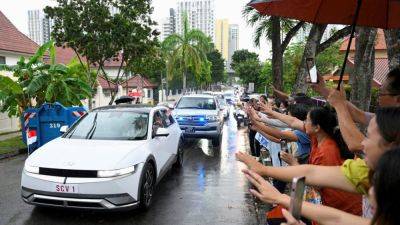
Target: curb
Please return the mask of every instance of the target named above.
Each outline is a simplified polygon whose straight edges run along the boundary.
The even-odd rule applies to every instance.
[[[12,152],[0,155],[0,160],[6,159],[17,156],[22,154],[26,154],[27,152],[27,148],[22,148],[24,149],[20,149],[13,151]]]
[[[266,204],[265,204],[259,200],[257,198],[253,197],[253,201],[255,209],[257,220],[259,225],[267,225],[266,212],[270,210],[270,206]],[[250,154],[250,150],[249,145],[250,147],[248,135],[248,130],[247,130],[243,132],[245,135],[245,145],[247,146],[246,151],[246,152]]]
[[[266,225],[267,223],[267,219],[265,216],[265,212],[267,212],[268,211],[270,207],[263,203],[259,200],[257,198],[253,197],[253,202],[256,213],[257,221],[259,225]],[[248,136],[249,132],[247,128],[243,133],[245,136],[244,141],[245,139],[246,151],[246,152],[250,154],[250,149],[249,134]]]

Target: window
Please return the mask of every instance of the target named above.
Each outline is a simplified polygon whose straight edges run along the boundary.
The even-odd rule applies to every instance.
[[[6,64],[6,58],[4,56],[0,56],[0,64]]]
[[[86,115],[66,133],[65,138],[78,139],[108,140],[144,140],[147,138],[148,120],[148,114],[128,111],[94,111]]]
[[[197,109],[212,110],[216,110],[217,107],[215,102],[213,98],[195,97],[183,97],[179,102],[177,106],[178,109]]]
[[[163,120],[163,121],[166,125],[166,127],[168,127],[172,125],[172,123],[173,125],[175,121],[170,111],[164,110],[161,111],[161,112]]]

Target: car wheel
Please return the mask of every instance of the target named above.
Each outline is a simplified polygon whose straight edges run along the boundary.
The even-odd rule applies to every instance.
[[[149,163],[147,163],[144,168],[144,172],[142,176],[142,181],[140,191],[140,208],[144,210],[147,210],[150,206],[152,202],[153,198],[154,191],[155,185],[155,170],[153,165]]]
[[[184,151],[181,142],[178,146],[177,155],[177,159],[174,165],[175,168],[182,168],[183,166]]]

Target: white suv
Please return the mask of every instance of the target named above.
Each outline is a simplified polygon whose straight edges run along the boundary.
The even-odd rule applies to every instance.
[[[166,107],[145,108],[132,105],[122,105],[120,106],[109,106],[95,109],[84,116],[67,131],[64,126],[61,131],[66,132],[63,136],[48,143],[31,154],[26,161],[21,180],[21,192],[23,200],[27,203],[41,206],[113,210],[114,209],[133,208],[139,206],[145,209],[149,207],[153,199],[153,194],[155,186],[167,172],[172,165],[181,166],[183,161],[183,150],[181,146],[181,131],[178,125]]]
[[[219,146],[222,134],[222,129],[224,121],[223,113],[223,109],[219,105],[218,101],[215,96],[207,95],[189,95],[187,96],[183,96],[177,103],[175,108],[173,112],[176,119],[182,131],[185,138],[202,138],[211,139],[214,146]]]

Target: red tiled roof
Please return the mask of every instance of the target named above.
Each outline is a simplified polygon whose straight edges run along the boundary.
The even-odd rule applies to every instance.
[[[0,10],[0,50],[19,53],[23,53],[31,55],[35,54],[39,46],[16,28]]]
[[[109,86],[107,81],[104,77],[99,75],[97,79],[98,83],[98,85],[100,85],[103,89],[104,90],[115,90],[116,88],[116,84],[114,82],[110,81],[110,86]]]
[[[74,51],[70,48],[66,47],[57,47],[56,50],[56,61],[57,63],[68,64],[76,55]],[[106,68],[119,67],[121,63],[121,61],[117,61],[109,60],[105,62],[104,67]],[[85,57],[81,57],[82,60],[86,62],[86,58]],[[121,54],[119,57],[119,60],[121,60]]]
[[[385,81],[389,72],[388,58],[378,58],[376,59],[375,60],[374,79],[376,83],[378,83],[380,86]]]
[[[389,72],[388,58],[376,58],[375,60],[375,64],[373,80],[374,82],[377,86],[381,86],[382,84],[386,79]],[[325,81],[329,80],[338,81],[339,79],[339,75],[337,74],[328,74],[323,76]],[[354,67],[354,61],[350,59],[348,59],[348,66],[353,67]],[[349,80],[349,74],[345,74],[343,78],[344,82]]]
[[[146,78],[142,76],[138,75],[135,76],[122,83],[121,86],[125,89],[128,84],[128,88],[136,88],[142,86],[142,81],[143,83],[143,88],[152,88],[157,87],[157,85],[152,83]]]
[[[378,29],[375,45],[375,49],[378,50],[387,50],[385,37],[382,29]],[[347,48],[349,40],[349,36],[345,38],[340,47],[340,52],[345,52]],[[353,39],[350,51],[355,51],[355,39]]]

